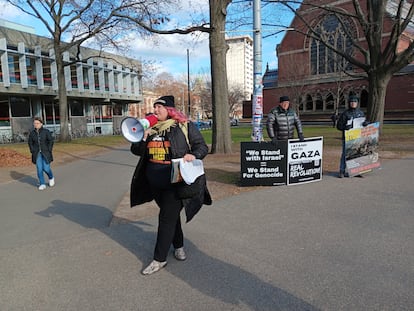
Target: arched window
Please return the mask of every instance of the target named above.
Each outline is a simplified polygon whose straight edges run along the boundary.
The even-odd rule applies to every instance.
[[[330,93],[329,93],[326,98],[326,110],[334,111],[335,109],[335,103],[333,95]]]
[[[306,107],[305,111],[313,111],[313,100],[311,95],[307,95],[306,100]]]
[[[318,110],[322,111],[323,109],[323,101],[322,96],[318,93],[316,96],[316,110]]]
[[[351,39],[343,28],[344,26],[351,30],[352,24],[346,20],[340,21],[336,15],[332,14],[327,14],[316,27],[315,30],[322,40],[313,39],[310,44],[310,51],[311,73],[315,75],[352,70],[352,65],[342,57],[326,46],[323,42],[325,42],[346,53],[351,55],[353,51],[352,43]]]

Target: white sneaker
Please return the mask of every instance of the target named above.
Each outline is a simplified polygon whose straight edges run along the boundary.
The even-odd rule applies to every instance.
[[[49,186],[52,187],[55,185],[55,179],[53,178],[49,180]]]
[[[38,189],[39,190],[41,191],[46,189],[46,185],[44,184],[43,184],[39,186]]]
[[[166,266],[167,262],[166,261],[162,262],[161,262],[154,260],[142,271],[142,274],[147,275],[153,274],[154,273],[160,270],[165,266]]]
[[[186,260],[186,254],[183,247],[175,249],[174,254],[174,256],[177,260],[182,261]]]

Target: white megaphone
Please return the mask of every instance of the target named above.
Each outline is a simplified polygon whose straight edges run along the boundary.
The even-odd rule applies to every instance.
[[[149,115],[142,119],[137,119],[132,117],[128,117],[122,120],[120,126],[121,132],[125,139],[132,143],[140,142],[143,139],[145,130],[155,125],[159,121],[155,115]]]

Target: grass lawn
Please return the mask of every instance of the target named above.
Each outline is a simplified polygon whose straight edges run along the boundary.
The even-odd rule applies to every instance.
[[[107,150],[113,147],[122,145],[129,144],[122,136],[97,136],[75,139],[68,143],[64,143],[56,142],[54,148],[55,158],[59,158],[59,156],[68,156],[82,154],[92,154]],[[379,139],[380,145],[380,151],[391,152],[399,157],[414,152],[414,125],[384,125]],[[318,126],[304,125],[304,137],[317,137],[322,136],[324,141],[324,150],[340,148],[341,132],[330,126]],[[233,151],[237,153],[240,149],[240,142],[246,142],[251,141],[252,126],[239,126],[231,127],[233,147]],[[6,144],[0,145],[0,152],[6,150],[14,152],[29,159],[30,155],[29,149],[27,143],[19,143],[15,144]],[[202,134],[208,144],[211,144],[212,138],[212,130],[203,130]],[[265,128],[263,128],[263,136],[265,141],[269,141]]]

